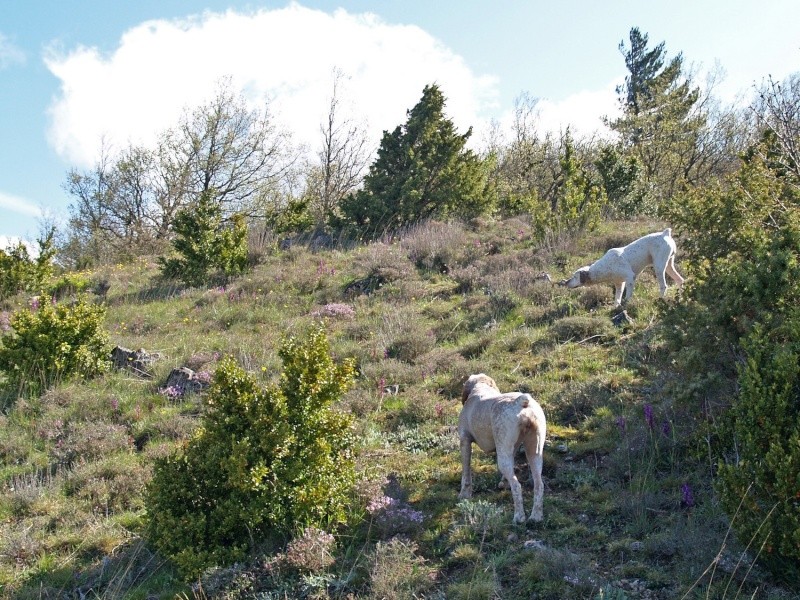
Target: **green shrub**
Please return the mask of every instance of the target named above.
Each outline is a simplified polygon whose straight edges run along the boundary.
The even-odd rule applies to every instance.
[[[92,283],[85,275],[78,273],[65,273],[60,277],[51,282],[47,288],[47,293],[52,297],[57,299],[86,292],[92,287]]]
[[[235,214],[226,225],[223,220],[222,208],[209,193],[203,193],[195,204],[178,212],[174,220],[173,226],[176,236],[172,245],[180,256],[169,258],[160,258],[162,272],[166,277],[180,279],[189,285],[198,286],[206,283],[217,273],[221,273],[225,278],[243,273],[248,267],[247,225],[242,214]]]
[[[244,558],[254,545],[274,536],[284,537],[302,527],[327,525],[345,521],[346,498],[355,479],[352,453],[353,437],[351,417],[332,408],[353,380],[353,366],[349,361],[337,366],[330,357],[328,340],[322,330],[313,331],[303,339],[288,338],[279,352],[284,367],[279,384],[262,387],[230,358],[219,363],[208,399],[208,410],[201,429],[182,451],[155,462],[154,477],[146,493],[151,538],[160,550],[173,559],[186,577],[193,577],[209,566],[226,565]]]
[[[750,545],[756,551],[763,546],[762,558],[775,573],[788,581],[800,582],[800,462],[800,311],[796,308],[785,326],[769,332],[759,327],[743,345],[748,359],[739,368],[740,393],[726,415],[737,449],[736,458],[721,466],[718,488],[725,510],[732,519],[732,524],[742,542]]]
[[[0,249],[0,299],[11,296],[21,291],[28,291],[37,290],[52,273],[52,259],[55,254],[54,241],[54,231],[52,230],[38,240],[39,249],[36,258],[31,258],[26,246],[21,241],[15,246],[6,250]]]
[[[53,304],[48,296],[40,296],[37,301],[38,307],[32,310],[22,309],[14,313],[10,320],[11,330],[0,338],[0,370],[6,375],[6,386],[31,395],[38,395],[56,382],[76,378],[89,378],[107,371],[110,367],[108,334],[103,328],[105,307],[90,304],[85,297],[81,297],[73,304]]]

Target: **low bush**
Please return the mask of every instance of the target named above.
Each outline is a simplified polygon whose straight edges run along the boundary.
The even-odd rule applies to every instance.
[[[737,452],[726,464],[721,465],[718,486],[722,502],[742,543],[763,551],[761,557],[771,570],[787,581],[800,582],[800,464],[800,310],[796,309],[786,326],[768,333],[758,328],[744,345],[748,360],[739,367],[741,391],[726,415]]]
[[[37,291],[51,274],[53,270],[52,259],[56,252],[54,241],[54,230],[51,230],[38,240],[39,247],[35,258],[31,257],[27,247],[24,243],[18,242],[16,246],[4,250],[0,248],[0,299],[4,299],[21,291]]]
[[[279,384],[263,387],[231,359],[220,361],[208,399],[208,410],[201,429],[182,451],[155,462],[154,477],[146,493],[151,539],[162,552],[173,559],[187,578],[194,577],[208,567],[228,565],[243,559],[254,546],[270,538],[285,537],[299,527],[328,525],[344,521],[348,495],[355,479],[352,450],[354,441],[350,417],[332,408],[353,381],[352,363],[334,364],[324,332],[317,329],[303,339],[289,338],[278,352],[284,364]]]
[[[173,228],[176,234],[172,245],[179,256],[160,259],[163,275],[169,278],[179,279],[190,285],[199,286],[207,283],[218,273],[227,278],[243,273],[248,268],[247,225],[242,214],[236,214],[226,224],[223,220],[222,208],[210,193],[202,193],[195,204],[178,212],[174,220]]]
[[[22,394],[38,395],[56,382],[76,378],[89,378],[107,371],[110,367],[108,334],[103,328],[105,308],[89,303],[84,296],[72,304],[53,304],[48,296],[40,296],[33,310],[21,309],[11,315],[10,322],[11,330],[0,337],[0,370],[6,374],[5,386]]]

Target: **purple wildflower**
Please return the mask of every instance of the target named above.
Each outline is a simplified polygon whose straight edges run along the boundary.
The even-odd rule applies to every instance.
[[[654,430],[654,418],[653,409],[650,404],[644,404],[644,417],[649,429]]]
[[[695,504],[693,493],[691,486],[687,483],[683,483],[681,486],[682,499],[681,506],[688,508],[693,507]]]
[[[204,370],[196,373],[196,379],[202,383],[206,385],[210,384],[212,377],[211,372]]]
[[[664,436],[666,437],[670,437],[671,435],[672,429],[671,424],[666,418],[662,423],[661,430]]]
[[[322,307],[313,311],[310,316],[319,317],[332,317],[352,318],[355,314],[354,310],[350,305],[339,303],[329,303]]]
[[[374,498],[368,503],[367,508],[368,512],[373,515],[379,512],[396,503],[395,499],[385,495],[384,495]]]
[[[620,432],[624,434],[626,430],[626,420],[624,416],[619,416],[616,420],[616,424],[620,431]]]
[[[182,398],[184,394],[184,390],[181,386],[173,385],[163,388],[159,389],[159,393],[165,397],[170,400],[176,400]]]
[[[371,500],[367,506],[367,511],[374,517],[374,521],[387,535],[394,535],[398,533],[407,532],[414,529],[424,521],[424,513],[414,509],[410,506],[392,497],[382,495]]]
[[[117,398],[112,398],[110,402],[111,408],[113,411],[117,411],[119,407],[119,402]]]

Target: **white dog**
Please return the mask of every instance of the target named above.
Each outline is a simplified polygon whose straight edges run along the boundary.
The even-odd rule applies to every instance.
[[[534,501],[530,520],[541,521],[543,517],[543,484],[542,480],[543,450],[546,432],[546,421],[542,408],[530,395],[518,392],[501,394],[493,379],[484,374],[474,374],[469,377],[464,385],[462,395],[462,408],[459,418],[459,432],[462,463],[462,480],[459,498],[470,498],[472,494],[472,477],[471,464],[472,442],[476,443],[485,453],[496,452],[498,468],[510,487],[514,505],[514,523],[525,523],[525,516],[521,485],[514,473],[514,453],[523,444],[534,484]]]
[[[613,248],[607,251],[605,255],[591,265],[579,268],[569,279],[562,280],[559,284],[571,288],[602,283],[612,283],[615,287],[615,305],[620,306],[624,292],[626,301],[632,297],[635,278],[648,266],[652,265],[659,285],[661,298],[667,290],[666,273],[680,287],[684,282],[684,278],[676,271],[674,263],[676,245],[671,235],[671,229],[667,228],[662,232],[653,233],[640,238],[622,248]]]

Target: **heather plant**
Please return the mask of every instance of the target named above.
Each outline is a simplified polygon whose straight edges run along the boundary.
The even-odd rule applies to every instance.
[[[146,494],[151,538],[159,549],[174,560],[184,575],[191,578],[210,566],[224,566],[244,558],[253,546],[271,537],[286,536],[298,527],[334,525],[345,520],[348,494],[354,480],[352,418],[332,407],[351,383],[354,368],[350,362],[334,364],[324,332],[316,329],[302,339],[289,337],[278,352],[284,367],[279,383],[263,386],[228,357],[219,363],[207,401],[208,409],[203,425],[185,449],[155,463],[154,476]]]
[[[374,498],[367,504],[367,511],[373,518],[373,522],[384,539],[399,534],[409,534],[421,529],[424,519],[424,514],[402,501],[387,495],[382,495]]]
[[[463,254],[470,249],[465,244],[466,232],[463,226],[457,223],[442,223],[434,221],[429,221],[412,226],[403,236],[400,243],[401,247],[406,251],[410,260],[419,268],[442,272],[448,272],[456,264],[464,259]]]
[[[20,309],[10,317],[11,330],[0,336],[0,371],[4,372],[6,379],[5,386],[22,394],[38,395],[58,381],[90,378],[105,372],[110,368],[108,334],[103,327],[105,308],[91,303],[83,296],[72,304],[53,304],[48,296],[40,296],[34,309]]]
[[[334,536],[316,527],[306,527],[300,535],[296,537],[288,544],[283,557],[287,565],[300,572],[318,573],[330,567],[335,561],[333,554],[335,547],[335,540]]]

